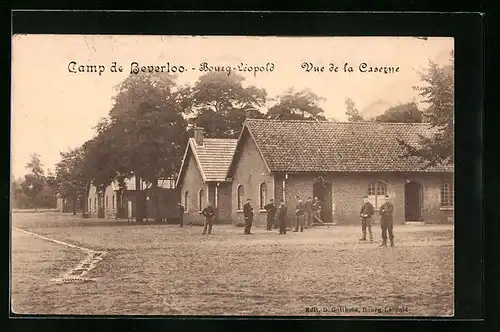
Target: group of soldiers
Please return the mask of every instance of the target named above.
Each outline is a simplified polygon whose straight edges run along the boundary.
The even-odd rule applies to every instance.
[[[324,222],[321,218],[322,203],[316,196],[313,201],[310,197],[304,202],[300,197],[296,196],[297,202],[295,213],[295,228],[292,232],[303,232],[304,228],[308,228],[312,226],[313,222],[320,224]],[[281,199],[279,206],[276,206],[273,199],[270,199],[269,203],[263,207],[267,214],[267,221],[266,230],[270,231],[274,228],[279,228],[279,234],[286,234],[287,226],[287,207],[283,199]],[[390,202],[387,195],[384,203],[379,209],[381,229],[382,229],[382,244],[379,246],[387,246],[387,232],[390,241],[390,245],[394,247],[393,222],[393,206]],[[372,220],[375,210],[366,195],[360,213],[362,229],[362,237],[359,241],[366,241],[366,232],[368,228],[370,242],[373,242]],[[205,219],[202,235],[211,234],[213,225],[213,220],[216,214],[214,209],[211,205],[207,205],[201,212]],[[251,234],[251,230],[253,222],[254,213],[250,198],[247,199],[243,207],[243,212],[245,223],[244,234]],[[180,227],[183,227],[183,220],[184,208],[179,202],[180,222]]]
[[[295,213],[295,228],[292,232],[303,232],[304,228],[308,228],[311,227],[313,222],[322,223],[321,215],[322,203],[316,196],[313,201],[310,197],[304,202],[300,197],[296,196],[297,202]],[[279,227],[280,231],[280,234],[286,234],[286,229],[287,221],[286,219],[287,207],[282,199],[278,209],[276,207],[272,198],[270,201],[264,208],[267,213],[267,225],[266,230],[271,230]],[[276,224],[276,215],[278,221]]]
[[[380,222],[382,233],[382,244],[379,246],[387,247],[387,233],[388,233],[391,246],[394,246],[393,223],[393,206],[389,200],[389,196],[385,196],[385,202],[381,205],[379,210],[380,218]],[[368,196],[365,196],[363,205],[360,212],[362,228],[362,237],[359,241],[366,241],[366,231],[368,227],[370,242],[374,241],[373,240],[372,225],[372,218],[375,212],[373,205],[369,201]]]

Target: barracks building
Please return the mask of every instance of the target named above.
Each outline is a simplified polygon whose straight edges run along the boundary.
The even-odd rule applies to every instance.
[[[198,222],[203,219],[199,212],[209,203],[216,209],[216,223],[243,223],[243,204],[247,198],[251,198],[255,213],[254,224],[266,224],[266,213],[263,207],[272,197],[278,205],[281,198],[287,203],[290,224],[293,220],[297,197],[304,199],[317,197],[323,202],[321,216],[324,221],[340,224],[359,223],[359,212],[364,196],[368,196],[377,211],[385,195],[389,195],[394,207],[394,223],[419,222],[436,223],[453,221],[454,201],[453,166],[440,166],[426,169],[418,158],[404,156],[404,151],[397,140],[401,139],[413,145],[418,143],[419,135],[428,136],[432,134],[432,129],[428,124],[416,123],[339,122],[297,120],[274,120],[246,119],[238,139],[215,139],[203,137],[203,129],[196,128],[194,137],[189,139],[176,185],[180,193],[180,200],[185,208],[185,223]]]

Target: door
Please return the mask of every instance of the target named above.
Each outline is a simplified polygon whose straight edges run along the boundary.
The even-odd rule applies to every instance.
[[[103,205],[104,199],[102,195],[103,194],[99,194],[98,198],[98,202],[97,206],[98,210],[97,217],[100,218],[104,218],[105,216],[104,203]]]
[[[133,202],[129,200],[128,199],[127,205],[128,203],[127,208],[127,215],[128,213],[127,217],[130,219],[134,218],[133,217],[133,212],[132,214],[133,210],[132,211],[133,207],[133,203],[132,205]]]
[[[412,182],[405,183],[405,221],[422,221],[421,209],[422,197],[421,193],[422,191],[421,184],[417,182]]]
[[[313,194],[314,198],[318,198],[321,202],[322,209],[321,210],[321,218],[324,222],[328,222],[328,223],[332,222],[333,206],[332,183],[323,179],[323,177],[319,177],[315,179],[313,186]]]

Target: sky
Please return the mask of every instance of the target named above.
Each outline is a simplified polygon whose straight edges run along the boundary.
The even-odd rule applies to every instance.
[[[14,177],[22,177],[26,172],[25,166],[33,152],[39,154],[45,170],[54,170],[61,153],[77,147],[93,137],[93,127],[102,117],[106,117],[113,104],[111,99],[116,93],[116,86],[130,74],[132,61],[141,66],[183,66],[186,71],[177,74],[177,84],[193,84],[205,71],[199,71],[202,62],[211,66],[238,67],[274,65],[273,71],[253,72],[237,72],[245,78],[245,84],[265,88],[271,99],[291,88],[297,90],[308,89],[326,100],[321,104],[327,117],[345,122],[345,98],[351,98],[362,113],[374,113],[381,112],[392,105],[413,101],[424,107],[413,87],[421,83],[419,72],[427,68],[429,60],[442,65],[448,64],[454,45],[454,38],[434,37],[425,40],[409,37],[317,37],[177,36],[35,35],[14,35],[12,41],[11,169]],[[70,72],[70,62],[76,62],[76,66],[101,65],[105,69],[101,74],[94,72]],[[358,66],[364,62],[369,67],[399,67],[398,72],[387,74],[376,72],[361,72]],[[324,66],[324,72],[307,71],[301,66],[305,61],[319,68]],[[122,66],[124,72],[110,72],[112,61]],[[338,71],[329,72],[330,64],[338,67]],[[353,67],[353,72],[344,72],[344,68]]]

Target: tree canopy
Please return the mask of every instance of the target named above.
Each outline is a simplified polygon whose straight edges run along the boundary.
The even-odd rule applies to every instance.
[[[73,213],[76,214],[76,203],[78,199],[82,201],[84,198],[87,182],[85,176],[85,151],[81,146],[80,148],[74,149],[67,152],[60,152],[61,160],[56,165],[55,183],[57,190],[62,197],[73,199]]]
[[[213,72],[201,76],[195,83],[191,90],[190,94],[184,94],[190,101],[185,103],[191,105],[191,110],[195,113],[195,117],[190,120],[191,124],[204,128],[207,137],[218,138],[234,138],[238,136],[246,116],[259,117],[265,116],[257,110],[266,104],[266,91],[253,86],[243,87],[244,77],[237,75],[229,75],[219,72]]]
[[[187,123],[184,116],[187,104],[182,102],[187,90],[177,88],[174,77],[167,74],[145,74],[141,75],[131,75],[116,87],[118,93],[114,98],[114,105],[107,118],[102,119],[96,126],[96,136],[83,145],[86,152],[85,173],[101,192],[115,179],[121,180],[134,176],[137,182],[144,180],[156,188],[160,177],[175,176],[180,164],[184,147],[187,140],[186,131]]]
[[[349,122],[353,122],[364,121],[363,117],[360,114],[357,108],[356,107],[355,103],[351,98],[347,98],[345,101],[346,106],[346,110],[345,114],[347,115],[348,119]]]
[[[424,161],[426,166],[435,166],[441,164],[453,164],[454,160],[454,75],[453,52],[452,54],[451,64],[446,66],[440,66],[432,62],[429,63],[428,69],[420,73],[422,84],[413,88],[418,92],[430,106],[427,110],[424,115],[427,120],[436,132],[430,137],[426,137],[420,136],[420,141],[417,146],[409,144],[401,140],[398,141],[405,149],[408,155],[416,156],[420,158]]]
[[[28,163],[26,163],[25,167],[28,172],[23,178],[16,179],[12,179],[12,202],[14,207],[27,208],[32,208],[45,207],[50,208],[55,207],[55,180],[52,173],[50,171],[46,177],[45,175],[39,154],[33,153]]]
[[[415,102],[409,102],[411,103],[400,104],[390,108],[381,115],[374,118],[374,121],[379,122],[406,123],[419,123],[423,122],[423,113],[418,108]]]
[[[308,90],[295,91],[294,89],[290,89],[278,97],[278,103],[269,109],[266,115],[266,118],[284,120],[298,120],[302,119],[317,120],[326,120],[325,116],[323,115],[324,111],[319,105],[325,99]]]

